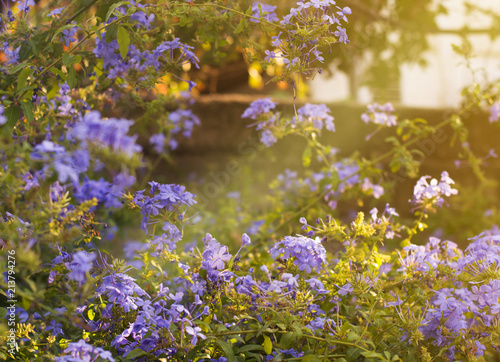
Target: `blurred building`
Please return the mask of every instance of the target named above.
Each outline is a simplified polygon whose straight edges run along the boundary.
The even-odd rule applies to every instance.
[[[439,31],[428,36],[430,49],[423,55],[428,64],[424,67],[415,64],[403,65],[400,70],[399,84],[389,84],[391,97],[387,100],[407,106],[433,108],[454,107],[459,104],[463,87],[471,84],[473,80],[472,72],[468,69],[465,59],[453,51],[452,44],[461,45],[461,40],[459,34],[465,27],[471,31],[468,38],[472,46],[472,53],[474,57],[470,59],[470,67],[475,70],[474,79],[480,83],[500,79],[500,37],[493,40],[486,30],[493,26],[491,18],[486,15],[466,12],[465,0],[443,0],[441,1],[449,10],[449,15],[439,15],[438,20]],[[362,103],[368,103],[373,101],[374,95],[372,91],[362,84],[363,63],[367,63],[370,59],[364,59],[359,65],[358,77],[360,86],[353,92],[357,99],[349,99],[351,94],[350,87],[353,83],[346,74],[337,71],[332,78],[317,77],[310,83],[312,100],[320,102],[329,102],[350,100]],[[487,10],[495,11],[498,15],[500,8],[500,0],[483,0],[475,4]]]

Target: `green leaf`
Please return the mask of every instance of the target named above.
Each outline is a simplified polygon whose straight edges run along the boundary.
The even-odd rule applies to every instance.
[[[30,63],[22,63],[15,66],[10,69],[10,74],[14,74],[18,72],[20,70],[30,65]]]
[[[117,39],[120,53],[123,59],[125,59],[128,53],[129,46],[130,44],[130,39],[129,35],[127,31],[124,27],[119,26],[117,32]]]
[[[137,358],[143,356],[147,354],[146,352],[138,348],[136,348],[128,353],[126,357],[128,359],[132,359]]]
[[[135,13],[137,9],[136,7],[132,6],[130,7],[129,7],[127,11],[127,15],[131,15]]]
[[[18,77],[17,89],[17,93],[18,92],[23,88],[26,86],[27,78],[32,74],[34,70],[29,68],[24,68],[20,73]]]
[[[48,100],[52,99],[56,96],[57,96],[59,89],[59,85],[57,82],[52,89],[47,93],[47,98]]]
[[[359,339],[359,335],[353,331],[349,331],[351,332],[348,332],[347,336],[347,340],[350,341],[357,341],[355,340]]]
[[[112,40],[116,39],[117,35],[117,32],[118,26],[115,24],[108,27],[105,34],[105,39],[106,43],[110,43]]]
[[[21,110],[19,106],[14,105],[10,105],[12,106],[7,107],[4,112],[4,115],[7,119],[7,121],[3,127],[4,128],[4,132],[9,132],[14,128],[17,123],[19,119]]]
[[[62,58],[62,61],[64,66],[68,66],[72,64],[73,64],[73,56],[70,55],[72,54],[66,53],[65,53]]]
[[[264,351],[264,347],[260,345],[254,344],[248,344],[246,345],[245,345],[240,348],[239,347],[238,353],[240,353],[248,351],[256,350],[260,351]]]
[[[237,34],[243,31],[246,25],[246,21],[242,18],[239,23],[234,32],[236,34]]]
[[[346,359],[349,361],[351,361],[355,360],[359,357],[361,350],[355,347],[350,347],[347,351],[346,355]]]
[[[272,353],[273,347],[271,339],[268,336],[264,335],[264,342],[263,344],[265,353],[269,355],[270,354]]]
[[[312,149],[310,145],[308,145],[305,149],[303,154],[302,157],[303,166],[308,168],[311,162],[312,154]]]
[[[27,100],[28,101],[24,101],[21,103],[21,107],[23,111],[24,115],[29,123],[32,123],[34,119],[33,110],[33,105],[31,101]]]
[[[75,88],[75,87],[77,84],[76,73],[74,68],[72,67],[74,66],[70,66],[69,69],[67,79],[67,83],[70,88],[71,89]]]
[[[66,80],[66,75],[59,69],[54,67],[49,70],[54,74],[57,75],[64,81]]]
[[[295,333],[290,332],[285,334],[280,338],[280,344],[282,348],[287,349],[292,343],[293,342],[297,340],[296,335]]]
[[[225,356],[228,360],[229,361],[234,361],[234,355],[231,344],[227,342],[219,340],[217,340],[216,343],[220,346],[223,351]]]
[[[302,338],[303,333],[300,327],[297,322],[294,322],[292,325],[292,327],[294,330],[298,340]]]
[[[122,1],[120,2],[119,2],[110,6],[106,15],[105,19],[106,23],[112,15],[115,9],[123,5],[131,5],[129,1]]]
[[[183,27],[186,25],[188,20],[186,16],[185,15],[181,15],[179,19],[179,24],[182,28]]]
[[[384,360],[384,356],[380,353],[374,352],[376,351],[368,351],[366,352],[361,352],[361,356],[362,355],[367,358],[378,358]]]

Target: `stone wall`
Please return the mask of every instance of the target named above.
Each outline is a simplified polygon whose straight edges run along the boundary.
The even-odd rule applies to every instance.
[[[238,185],[232,182],[242,177],[253,178],[259,194],[267,192],[267,182],[288,168],[299,171],[303,170],[301,163],[305,140],[297,136],[289,136],[268,149],[258,143],[258,134],[253,127],[248,127],[252,120],[241,119],[241,115],[251,101],[256,100],[255,96],[229,94],[205,96],[198,98],[193,110],[201,119],[202,125],[194,130],[192,139],[182,140],[174,155],[172,164],[161,164],[155,172],[155,177],[170,182],[185,182],[190,180],[203,178],[210,181],[216,181],[219,176],[225,173],[230,175],[230,180],[226,182],[225,178],[217,180],[222,186],[218,192],[220,194],[238,189]],[[364,138],[376,128],[372,125],[365,125],[359,117],[365,110],[364,106],[353,104],[328,104],[335,119],[336,133],[324,132],[321,139],[323,143],[329,144],[340,149],[340,154],[347,157],[356,151],[368,159],[373,159],[391,148],[383,139],[392,132],[385,131],[380,132],[367,142]],[[452,178],[473,186],[478,182],[468,166],[457,168],[454,163],[458,149],[456,144],[450,148],[453,133],[451,127],[447,126],[440,131],[413,146],[425,155],[420,175],[428,175],[438,178],[443,170],[447,170]],[[470,146],[479,155],[487,155],[490,149],[496,146],[500,133],[498,125],[490,125],[486,114],[471,114],[464,122],[473,125],[470,134]],[[397,181],[394,191],[395,197],[395,207],[401,210],[409,210],[408,200],[411,196],[416,180],[404,176],[387,173],[388,177]],[[395,106],[400,119],[424,118],[432,125],[440,123],[450,114],[450,110],[403,108]],[[487,172],[496,179],[500,178],[500,162],[490,157]],[[293,103],[283,102],[278,107],[284,113],[293,113]],[[387,160],[381,163],[387,165]]]

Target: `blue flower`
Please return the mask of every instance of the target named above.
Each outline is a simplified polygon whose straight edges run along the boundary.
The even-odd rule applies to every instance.
[[[65,46],[68,47],[69,47],[70,43],[76,41],[76,38],[74,37],[76,34],[79,28],[75,26],[69,29],[65,29],[62,31],[63,39],[61,39],[65,42]]]
[[[162,133],[158,133],[160,134],[155,134],[150,137],[149,141],[154,147],[155,151],[159,154],[163,153],[165,144],[165,135]]]
[[[275,11],[277,8],[277,6],[269,5],[257,2],[252,4],[252,12],[253,10],[252,16],[257,18],[261,18],[261,17],[267,21],[271,22],[278,21],[279,19],[276,14]],[[251,18],[250,21],[252,22],[259,23],[260,21],[256,19]],[[261,14],[260,9],[262,12],[262,17]]]
[[[105,350],[99,347],[95,347],[89,344],[82,339],[77,342],[70,342],[64,352],[66,356],[55,357],[55,362],[65,362],[88,361],[94,361],[100,358],[101,359],[109,361],[114,361],[111,352]]]
[[[255,119],[262,114],[268,113],[276,107],[277,103],[271,101],[270,97],[266,98],[260,99],[252,102],[248,108],[246,109],[242,115],[242,118],[248,118]]]
[[[455,183],[449,176],[447,172],[443,171],[441,175],[441,180],[432,179],[429,184],[427,180],[431,176],[424,176],[420,178],[414,188],[414,193],[412,201],[415,205],[422,205],[426,206],[428,204],[433,205],[434,203],[441,207],[444,202],[443,196],[457,195],[458,191],[450,186]]]
[[[84,282],[86,277],[86,273],[91,270],[93,261],[96,257],[95,253],[88,253],[85,251],[81,251],[74,253],[72,257],[72,261],[69,265],[70,273],[68,273],[68,277],[72,280],[74,280],[80,283]]]
[[[49,17],[56,17],[56,15],[60,15],[62,11],[63,11],[65,7],[63,6],[64,7],[57,8],[53,10],[49,13],[46,15]]]
[[[192,345],[196,345],[197,341],[198,341],[198,337],[204,339],[206,339],[206,336],[201,333],[201,329],[200,327],[196,327],[186,326],[185,329],[186,333],[192,336],[191,343]]]
[[[490,123],[497,122],[500,118],[500,102],[498,101],[494,103],[493,104],[489,109],[490,113],[489,121]]]
[[[339,289],[338,294],[344,296],[347,294],[348,294],[352,293],[353,289],[353,288],[350,283],[347,283]]]
[[[292,123],[298,122],[299,125],[306,123],[314,127],[319,131],[323,128],[323,123],[328,131],[335,131],[335,127],[333,122],[334,118],[329,114],[331,111],[326,105],[322,104],[317,105],[308,103],[297,110],[298,119],[294,118],[292,119]]]
[[[272,258],[275,259],[281,257],[286,260],[293,258],[293,264],[298,266],[299,270],[309,273],[315,268],[318,273],[324,264],[326,264],[326,251],[321,243],[320,239],[316,238],[315,240],[302,236],[293,237],[291,236],[286,236],[283,240],[275,244],[269,252]]]
[[[249,245],[251,244],[251,240],[249,236],[245,233],[242,236],[242,245],[245,246]]]

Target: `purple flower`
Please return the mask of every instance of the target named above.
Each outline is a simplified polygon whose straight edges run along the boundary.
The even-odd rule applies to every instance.
[[[192,111],[188,109],[187,110],[183,109],[179,109],[172,111],[169,115],[169,119],[172,123],[174,127],[170,132],[174,135],[182,132],[183,136],[190,139],[194,126],[199,126],[201,123],[198,117],[194,115]]]
[[[151,14],[147,15],[142,11],[137,11],[137,12],[131,15],[130,19],[138,22],[140,24],[136,24],[136,27],[144,26],[146,29],[150,29],[151,25],[155,18],[155,14]]]
[[[55,357],[55,362],[65,362],[88,361],[95,361],[99,359],[110,361],[114,361],[111,352],[105,350],[99,347],[95,347],[89,344],[82,339],[77,342],[70,342],[64,352],[66,356]]]
[[[100,284],[96,289],[96,294],[107,297],[109,302],[110,302],[105,309],[107,311],[111,311],[112,307],[116,305],[122,308],[124,312],[128,313],[131,310],[137,310],[138,307],[137,302],[140,297],[144,296],[148,296],[146,292],[135,283],[135,279],[123,273],[118,273],[110,275],[103,278]]]
[[[396,124],[397,117],[391,113],[395,111],[391,103],[387,103],[383,105],[379,105],[378,103],[374,103],[367,106],[368,111],[362,114],[361,119],[366,123],[372,123],[389,127],[398,125]]]
[[[272,258],[276,259],[281,256],[285,260],[292,258],[294,259],[293,264],[298,266],[299,270],[309,273],[315,268],[318,273],[324,264],[326,264],[326,251],[321,243],[320,239],[316,238],[315,240],[302,236],[293,237],[291,236],[286,236],[283,240],[275,244],[269,251]]]
[[[155,216],[159,215],[160,210],[172,211],[182,205],[191,206],[195,204],[194,195],[186,191],[184,186],[172,184],[159,184],[155,182],[150,182],[151,188],[150,192],[153,197],[143,196],[144,190],[136,192],[133,200],[141,209],[141,214],[143,217],[141,225],[141,229],[147,233],[147,226],[151,215]]]
[[[225,269],[225,263],[230,260],[232,256],[229,252],[228,247],[221,244],[209,234],[207,233],[203,240],[205,248],[202,254],[202,267],[207,270],[208,274],[211,279],[216,280],[219,274],[219,271]]]
[[[198,341],[198,337],[204,339],[206,339],[206,336],[201,333],[201,329],[200,327],[196,327],[186,326],[185,329],[186,333],[192,336],[191,343],[192,345],[196,345],[197,341]]]
[[[75,200],[81,203],[87,200],[95,198],[107,208],[120,208],[123,206],[118,197],[111,193],[111,184],[107,182],[102,178],[98,180],[91,180],[86,177],[85,176],[85,180],[80,185],[75,188],[74,195]]]
[[[248,118],[255,119],[262,114],[268,113],[276,107],[277,103],[271,101],[270,97],[266,98],[260,99],[252,102],[248,108],[246,109],[242,115],[242,118]]]
[[[348,37],[346,33],[346,29],[340,26],[337,26],[337,31],[334,32],[334,35],[340,39],[338,41],[342,43],[349,43]]]
[[[130,157],[134,154],[141,151],[141,147],[135,143],[137,136],[128,136],[127,134],[133,122],[128,120],[111,118],[106,120],[102,119],[99,111],[93,111],[84,115],[79,122],[78,121],[70,132],[70,135],[83,142],[83,141],[109,148],[116,152],[121,152]]]
[[[242,236],[242,245],[245,246],[249,245],[251,244],[251,240],[249,236],[245,233]]]
[[[353,289],[353,288],[350,283],[347,283],[339,289],[338,294],[344,296],[347,294],[348,294],[352,293]]]
[[[427,180],[431,176],[424,176],[420,178],[414,188],[414,196],[412,201],[415,205],[436,204],[441,207],[444,201],[443,196],[457,195],[458,191],[450,186],[455,183],[449,176],[447,172],[443,171],[441,175],[441,180],[432,179],[429,184]]]
[[[49,17],[56,17],[56,15],[60,15],[62,11],[63,11],[65,7],[63,6],[64,7],[57,8],[53,10],[48,14],[46,15]]]
[[[86,277],[86,273],[91,270],[93,261],[96,257],[95,253],[88,253],[85,251],[80,251],[75,253],[72,257],[72,261],[69,265],[70,273],[68,273],[68,277],[72,280],[74,280],[80,283],[84,282]]]
[[[478,341],[476,339],[474,342],[473,349],[472,347],[473,352],[476,357],[483,356],[486,349],[486,347]]]
[[[168,222],[165,222],[162,228],[165,232],[161,236],[157,236],[152,239],[151,244],[156,246],[156,252],[164,250],[171,252],[176,248],[176,243],[182,239],[182,234],[178,228],[174,225]]]
[[[52,333],[54,336],[55,337],[59,335],[64,335],[64,333],[62,329],[62,324],[55,321],[56,320],[51,320],[48,324],[45,329],[47,331],[52,331]]]
[[[497,122],[500,118],[500,102],[498,101],[494,103],[493,104],[489,109],[490,113],[489,121],[490,123]]]
[[[62,40],[63,41],[65,42],[65,46],[68,47],[69,47],[70,43],[76,41],[76,38],[74,37],[76,34],[79,28],[75,26],[69,29],[64,29],[62,32],[63,37]]]
[[[277,142],[277,140],[271,130],[264,130],[261,135],[260,137],[260,141],[267,147],[270,147]]]
[[[165,135],[162,133],[158,133],[160,134],[155,134],[150,137],[149,141],[154,147],[155,151],[159,154],[163,153],[165,144]]]
[[[270,64],[271,60],[272,60],[276,58],[276,55],[274,51],[265,50],[265,54],[266,54],[265,60],[269,62]]]
[[[252,16],[254,17],[261,18],[261,17],[270,22],[278,21],[279,19],[276,14],[275,11],[277,7],[278,6],[268,5],[257,2],[253,4],[252,5],[252,9],[253,11]],[[252,22],[259,23],[260,21],[253,18],[249,20]]]
[[[30,7],[36,6],[34,0],[17,0],[16,3],[19,10],[24,12],[27,13],[30,11]]]
[[[308,103],[302,107],[298,109],[297,113],[298,115],[298,119],[294,118],[292,119],[292,123],[296,122],[298,126],[306,124],[316,128],[319,132],[323,127],[325,124],[326,129],[333,132],[335,129],[334,122],[333,124],[334,118],[329,114],[331,111],[327,106],[323,104],[316,105]]]
[[[2,125],[6,123],[7,119],[4,115],[4,113],[5,107],[2,105],[0,105],[0,125]]]

